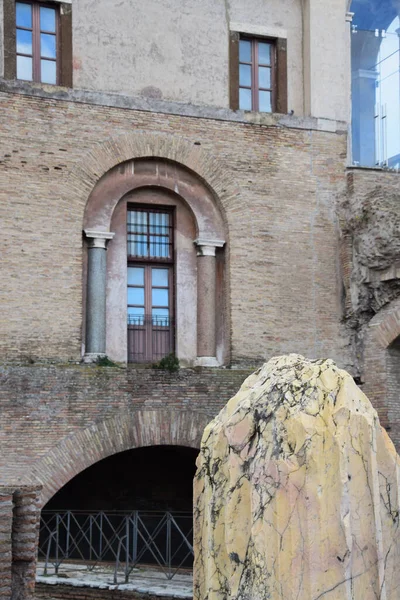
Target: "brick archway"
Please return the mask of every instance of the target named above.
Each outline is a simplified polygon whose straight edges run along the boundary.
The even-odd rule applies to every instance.
[[[142,410],[122,412],[107,420],[95,424],[85,429],[80,430],[65,438],[54,448],[34,464],[29,473],[29,480],[42,485],[41,506],[45,505],[52,496],[77,474],[102,459],[117,453],[140,447],[162,445],[175,445],[199,448],[202,434],[205,427],[211,419],[209,415],[191,411]]]
[[[393,301],[375,315],[368,325],[365,339],[364,362],[364,377],[365,383],[364,390],[378,412],[382,425],[387,428],[398,450],[400,449],[400,392],[393,374],[393,362],[396,358],[391,351],[391,346],[400,336],[400,297]],[[397,368],[400,372],[400,360]]]

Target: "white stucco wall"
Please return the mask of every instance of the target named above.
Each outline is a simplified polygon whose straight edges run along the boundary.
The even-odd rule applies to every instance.
[[[83,88],[147,96],[194,103],[228,106],[228,28],[224,2],[220,0],[148,0],[144,3],[140,0],[122,0],[113,3],[103,0],[80,0],[73,3],[74,58],[74,85]]]
[[[121,0],[112,4],[103,0],[73,0],[74,57],[74,86],[80,88],[155,97],[179,102],[229,107],[229,30],[240,30],[249,33],[288,37],[289,96],[289,110],[293,109],[298,114],[303,114],[302,43],[302,21],[300,0],[246,0],[230,0],[149,0],[144,4],[139,0]]]
[[[349,117],[350,99],[349,57],[350,51],[350,24],[346,22],[346,13],[348,5],[348,0],[336,0],[332,2],[325,0],[304,0],[304,80],[305,114],[317,117],[347,121]]]

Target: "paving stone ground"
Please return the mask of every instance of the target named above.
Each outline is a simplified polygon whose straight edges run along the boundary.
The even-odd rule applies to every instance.
[[[114,568],[106,565],[97,566],[89,572],[85,565],[64,563],[60,568],[58,576],[54,575],[54,569],[50,567],[48,576],[43,576],[44,563],[39,561],[36,580],[38,583],[52,585],[66,585],[76,587],[82,587],[126,591],[132,591],[157,596],[184,599],[189,599],[193,598],[192,572],[180,572],[175,575],[172,580],[168,580],[166,576],[162,571],[146,567],[133,569],[128,584],[123,583],[124,575],[122,568],[118,573],[118,585],[113,582]]]

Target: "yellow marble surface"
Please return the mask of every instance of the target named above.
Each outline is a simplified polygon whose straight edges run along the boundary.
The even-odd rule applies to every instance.
[[[329,360],[310,361],[299,355],[289,355],[272,359],[246,380],[238,393],[205,429],[194,486],[195,500],[195,531],[194,600],[400,600],[400,531],[399,524],[400,460],[390,439],[380,425],[375,410],[350,376]]]

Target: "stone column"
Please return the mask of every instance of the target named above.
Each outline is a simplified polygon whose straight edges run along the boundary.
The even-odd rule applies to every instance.
[[[216,248],[224,246],[225,242],[221,240],[208,240],[199,238],[194,242],[197,247],[197,283],[198,287],[197,292],[197,357],[196,364],[200,366],[210,366],[214,367],[219,366],[216,356]]]
[[[106,243],[114,237],[114,233],[86,230],[84,232],[88,241],[87,285],[86,312],[86,340],[84,362],[92,362],[101,356],[105,356],[106,341]]]

